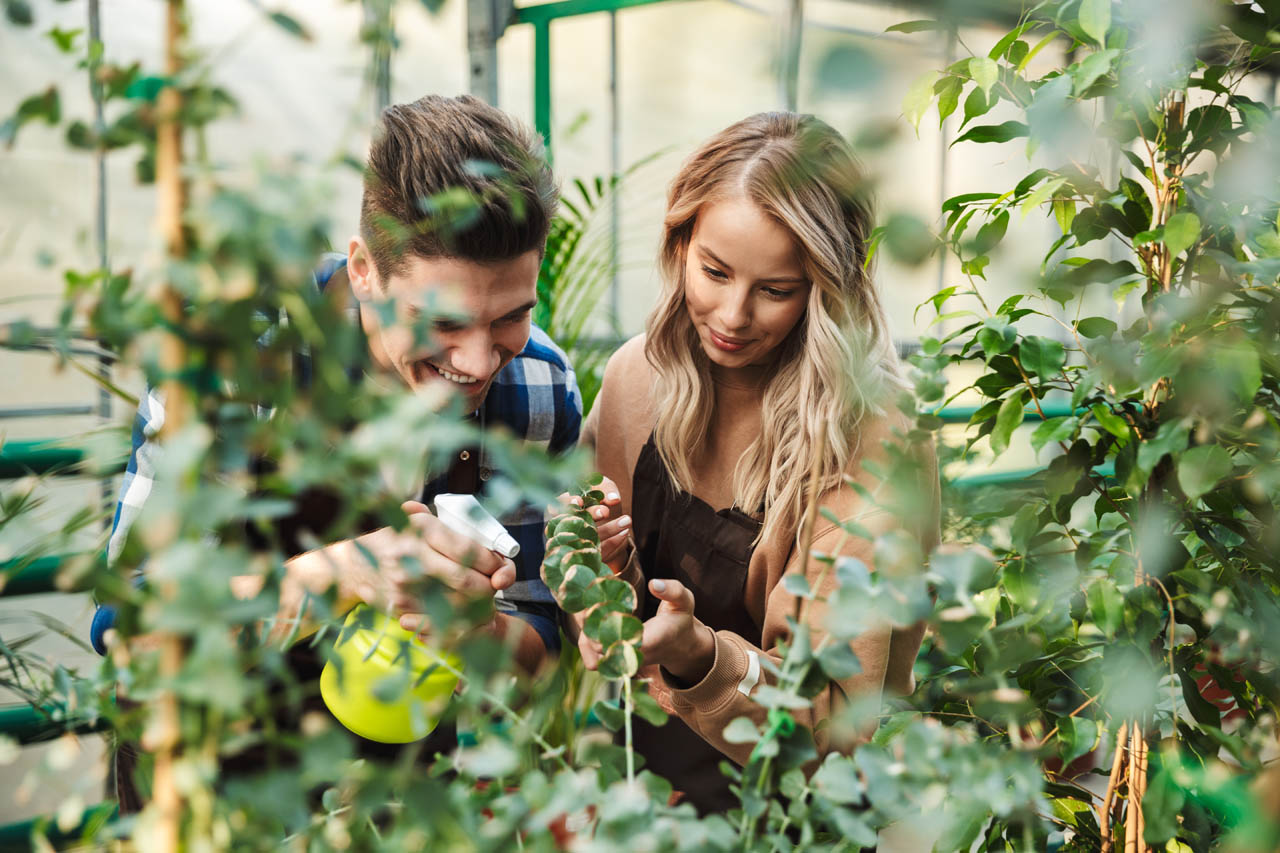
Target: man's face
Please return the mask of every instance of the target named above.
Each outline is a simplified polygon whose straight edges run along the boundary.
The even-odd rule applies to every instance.
[[[443,388],[462,397],[468,412],[480,407],[497,373],[525,348],[530,332],[531,312],[536,303],[536,284],[541,256],[535,249],[508,261],[487,263],[445,258],[411,257],[400,273],[380,278],[361,239],[353,238],[349,250],[348,271],[375,364],[398,375],[414,391]],[[424,315],[431,316],[424,344],[415,345],[415,328],[422,329]]]

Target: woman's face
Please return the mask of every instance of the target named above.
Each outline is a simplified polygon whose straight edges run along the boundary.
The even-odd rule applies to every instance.
[[[796,242],[785,228],[745,197],[735,197],[706,204],[698,213],[687,252],[685,276],[685,303],[703,348],[712,363],[725,369],[741,369],[765,364],[803,316],[812,286],[804,275]]]

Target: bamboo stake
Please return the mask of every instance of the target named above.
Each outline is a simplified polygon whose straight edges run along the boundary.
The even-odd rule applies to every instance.
[[[1142,810],[1142,800],[1146,790],[1147,774],[1147,746],[1142,728],[1136,719],[1130,731],[1128,774],[1128,801],[1126,815],[1126,838],[1125,849],[1126,853],[1149,853],[1143,837],[1145,825]]]
[[[1112,767],[1105,796],[1099,812],[1099,822],[1102,842],[1101,853],[1111,853],[1113,845],[1112,835],[1112,808],[1115,801],[1124,765],[1125,747],[1127,742],[1128,722],[1122,722],[1117,735]]]
[[[165,264],[185,253],[181,218],[185,205],[185,189],[182,178],[182,130],[180,122],[181,96],[176,86],[182,62],[181,52],[184,33],[183,0],[167,0],[165,40],[165,69],[167,84],[158,95],[156,170],[157,198],[157,228],[165,246]],[[175,765],[180,745],[180,717],[177,696],[168,688],[159,695],[149,727],[147,747],[155,753],[153,800],[157,815],[151,849],[168,852],[178,850],[183,802],[176,782]],[[162,386],[165,403],[165,418],[160,437],[162,442],[176,434],[188,419],[185,391],[178,377],[186,359],[182,339],[173,331],[183,319],[181,297],[167,281],[159,287],[158,301],[163,315],[170,325],[161,340],[160,364],[165,374]],[[181,639],[170,632],[159,636],[161,678],[166,682],[176,678],[182,669],[183,651]],[[167,583],[158,590],[163,597],[172,597],[175,591]]]

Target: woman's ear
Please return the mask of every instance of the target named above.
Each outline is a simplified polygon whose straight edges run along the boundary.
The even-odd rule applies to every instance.
[[[353,293],[359,302],[372,302],[381,292],[381,284],[369,250],[362,237],[356,235],[351,238],[348,249],[347,271]]]

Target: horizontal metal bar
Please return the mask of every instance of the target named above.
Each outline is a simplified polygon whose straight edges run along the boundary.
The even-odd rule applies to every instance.
[[[932,412],[946,423],[967,423],[981,407],[975,406],[949,406]],[[1072,409],[1069,404],[1042,403],[1041,407],[1045,418],[1050,418],[1085,413],[1085,409]],[[1024,420],[1036,421],[1041,420],[1041,411],[1030,405],[1024,411]]]
[[[1035,476],[1044,472],[1044,467],[1028,468],[971,475],[957,478],[952,481],[953,486],[963,489],[997,485],[1015,485],[1019,484],[1034,485],[1030,482]],[[1097,466],[1093,470],[1094,474],[1104,477],[1114,477],[1114,466],[1112,462]]]
[[[96,832],[100,827],[112,822],[118,817],[118,804],[111,801],[106,801],[85,810],[77,824],[67,831],[59,829],[55,818],[49,816],[8,824],[0,825],[0,851],[15,853],[48,849],[45,845],[33,842],[33,834],[37,833],[55,848],[62,848]]]
[[[0,407],[0,419],[55,416],[73,416],[94,414],[97,410],[95,406],[87,405],[53,405],[38,407]]]
[[[101,716],[89,717],[73,713],[69,715],[63,706],[55,705],[36,707],[29,705],[0,706],[0,733],[22,744],[32,744],[55,739],[68,732],[83,734],[97,732],[108,728],[107,718]]]
[[[513,24],[537,24],[557,19],[618,10],[664,2],[672,2],[672,0],[558,0],[560,1],[519,7],[514,10]]]

